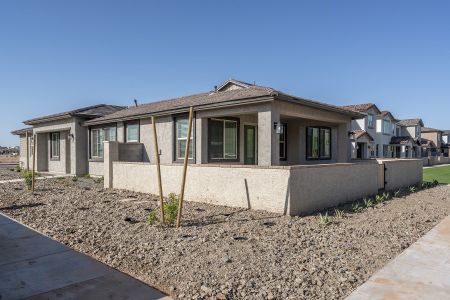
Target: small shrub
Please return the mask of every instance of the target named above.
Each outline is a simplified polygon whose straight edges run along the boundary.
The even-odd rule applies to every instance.
[[[33,177],[32,172],[28,171],[24,171],[26,172],[23,172],[23,176],[25,180],[25,184],[26,184],[28,190],[31,190],[32,186]]]
[[[372,199],[368,198],[364,198],[363,201],[365,207],[368,208],[372,207],[374,204]]]
[[[394,193],[394,197],[397,198],[400,196],[401,192],[402,191],[398,190]]]
[[[323,226],[325,226],[331,223],[331,218],[328,214],[328,213],[327,211],[324,215],[320,214],[319,215],[319,224]]]
[[[411,193],[415,193],[417,190],[418,189],[414,186],[410,186],[409,188],[409,192]]]
[[[362,211],[363,209],[360,205],[360,204],[361,203],[357,202],[352,204],[352,208],[353,212],[357,213],[358,212]]]
[[[149,214],[147,218],[147,222],[151,225],[154,225],[158,219],[157,214],[155,210],[152,210]]]
[[[102,183],[104,180],[103,176],[101,177],[95,178],[94,181],[96,183]]]
[[[382,197],[383,197],[385,201],[391,200],[392,198],[392,197],[391,193],[387,192],[385,193],[383,193]]]
[[[76,176],[72,177],[72,181],[75,182],[79,181],[78,180],[78,178],[79,177]]]
[[[17,172],[21,172],[23,170],[19,167],[21,166],[16,166],[14,170]]]
[[[345,214],[343,210],[335,209],[335,216],[336,218],[340,218],[340,219],[344,218]]]
[[[170,192],[168,201],[164,204],[163,208],[165,219],[165,221],[169,223],[170,224],[174,224],[177,217],[178,209],[178,197],[175,193],[171,193]]]
[[[439,184],[438,180],[434,179],[432,183],[433,185],[434,186],[438,186]]]

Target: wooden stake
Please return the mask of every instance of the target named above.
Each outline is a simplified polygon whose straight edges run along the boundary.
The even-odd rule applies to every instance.
[[[181,227],[180,226],[182,211],[184,196],[187,168],[189,156],[189,150],[191,137],[192,123],[193,113],[193,109],[194,108],[190,107],[189,114],[189,122],[187,136],[187,141],[186,145],[184,163],[182,181],[181,186],[181,190],[179,198],[179,202],[177,220],[177,228]]]
[[[35,174],[36,154],[36,139],[37,135],[33,135],[33,153],[32,170],[32,192],[34,192],[35,188]]]
[[[26,171],[29,171],[29,153],[30,155],[29,146],[29,140],[28,131],[26,131]]]
[[[159,150],[157,138],[157,133],[156,128],[155,117],[153,116],[151,117],[153,128],[154,143],[155,151],[155,155],[157,171],[159,189],[160,201],[160,222],[164,224],[165,222],[164,211],[163,192],[161,178],[161,177]]]

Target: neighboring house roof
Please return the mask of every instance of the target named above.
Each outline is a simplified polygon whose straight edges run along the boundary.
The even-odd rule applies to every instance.
[[[422,127],[424,126],[423,122],[420,118],[416,118],[414,119],[408,119],[400,120],[397,124],[397,125],[407,127],[411,126],[415,126],[420,125]]]
[[[379,114],[381,117],[385,117],[388,116],[393,120],[397,121],[397,119],[393,116],[391,112],[387,111],[383,111]]]
[[[381,112],[377,106],[373,103],[366,103],[362,104],[357,104],[342,106],[342,108],[350,110],[359,112],[366,113],[369,109],[374,108],[378,114],[381,113]]]
[[[450,130],[443,130],[442,133],[446,135],[450,135]]]
[[[27,127],[29,128],[25,128],[17,130],[11,132],[11,134],[15,135],[19,135],[26,134],[28,131],[28,133],[32,133],[33,132],[33,128],[31,127]]]
[[[405,145],[410,144],[408,143],[415,144],[416,143],[414,139],[412,137],[408,136],[395,136],[397,137],[392,137],[390,143],[392,145]]]
[[[84,122],[84,125],[100,124],[110,122],[123,121],[147,117],[154,115],[161,115],[184,112],[191,106],[197,109],[207,109],[219,107],[261,102],[273,100],[275,96],[278,100],[284,100],[295,103],[341,113],[357,118],[363,117],[363,115],[357,112],[344,109],[340,107],[313,100],[292,96],[269,87],[254,85],[234,80],[227,80],[217,91],[212,91],[176,98],[134,106],[97,119]],[[233,89],[222,90],[225,86],[236,83],[241,88]]]
[[[358,139],[364,136],[368,136],[367,137],[370,141],[374,141],[373,137],[367,132],[364,130],[355,130],[351,132],[355,135],[355,139]]]
[[[421,131],[424,133],[433,132],[443,132],[442,130],[436,129],[434,128],[422,127]]]
[[[103,104],[98,105],[90,106],[73,110],[55,114],[40,117],[24,121],[24,124],[28,125],[32,125],[45,122],[63,119],[70,117],[76,117],[74,116],[83,117],[89,119],[100,117],[116,112],[125,108],[126,107],[120,106],[111,105]]]
[[[436,147],[436,144],[431,140],[423,138],[421,138],[421,145],[425,147],[434,148]]]

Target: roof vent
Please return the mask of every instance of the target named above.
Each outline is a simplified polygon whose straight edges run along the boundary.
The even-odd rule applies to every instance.
[[[214,87],[214,92],[217,92],[218,90],[218,86],[216,84]]]
[[[138,106],[138,102],[135,98],[134,100],[134,103],[136,107]]]

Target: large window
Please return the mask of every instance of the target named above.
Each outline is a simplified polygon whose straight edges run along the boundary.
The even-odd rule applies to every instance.
[[[53,159],[59,159],[60,155],[60,133],[58,132],[57,132],[49,134],[51,135],[51,150],[50,157]]]
[[[392,128],[391,123],[387,120],[383,120],[383,134],[390,134],[392,130]]]
[[[175,120],[176,152],[176,160],[184,160],[185,156],[186,147],[188,131],[189,122],[188,118],[184,117],[177,117]],[[193,151],[194,143],[193,141],[194,129],[192,126],[191,131],[189,150],[189,159],[193,159]]]
[[[131,123],[126,123],[125,128],[126,126],[126,141],[127,143],[134,142],[139,142],[139,122],[129,122]]]
[[[325,160],[326,159],[331,159],[331,129],[322,127],[307,127],[307,146],[306,157],[308,160],[321,159]]]
[[[238,160],[238,121],[229,119],[208,119],[208,150],[210,160]]]
[[[368,128],[374,128],[374,115],[372,114],[368,114]]]
[[[104,145],[103,144],[104,141],[116,141],[116,127],[108,127],[104,128],[97,128],[91,129],[90,134],[91,139],[90,140],[90,148],[91,158],[103,158]]]
[[[282,124],[282,132],[279,136],[279,156],[280,160],[287,160],[287,138],[286,140],[287,134],[287,128],[286,124]]]

